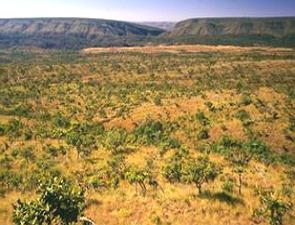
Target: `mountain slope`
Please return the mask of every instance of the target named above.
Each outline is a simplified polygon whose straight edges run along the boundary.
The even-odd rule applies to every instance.
[[[139,24],[127,22],[96,19],[68,18],[3,19],[0,19],[0,48],[19,47],[33,47],[65,49],[77,49],[93,47],[128,46],[143,45],[147,43],[162,44],[220,44],[243,45],[267,45],[295,47],[295,17],[284,18],[215,18],[191,19],[179,22],[172,28],[173,24],[165,23],[149,23]],[[169,26],[172,29],[165,31],[159,27],[167,29]]]
[[[177,22],[150,22],[146,21],[148,22],[142,22],[138,23],[140,24],[153,27],[159,28],[164,30],[169,31],[173,29],[176,23]]]
[[[36,19],[0,19],[0,46],[4,47],[19,46],[31,46],[47,48],[77,48],[95,46],[131,45],[148,37],[158,35],[162,33],[162,29],[126,22],[106,20],[94,19],[66,18],[40,18]]]
[[[162,35],[162,39],[172,42],[205,43],[226,43],[231,44],[235,43],[248,44],[260,44],[258,43],[266,44],[270,43],[290,44],[295,43],[295,18],[290,17],[286,18],[215,18],[195,19],[191,19],[179,22],[175,26],[172,30]]]

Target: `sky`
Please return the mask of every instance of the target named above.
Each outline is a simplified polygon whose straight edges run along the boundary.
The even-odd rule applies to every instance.
[[[295,0],[143,0],[54,0],[0,0],[1,5],[0,12],[0,18],[7,18],[42,17],[75,17],[98,18],[132,21],[178,21],[190,18],[209,17],[257,17],[280,16],[295,16]]]

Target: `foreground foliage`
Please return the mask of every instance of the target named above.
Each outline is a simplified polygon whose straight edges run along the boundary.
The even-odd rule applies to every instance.
[[[19,200],[17,202],[14,206],[13,219],[14,223],[20,225],[39,225],[46,224],[50,225],[58,222],[62,224],[67,225],[78,221],[79,216],[81,216],[85,208],[85,201],[84,192],[75,187],[68,181],[64,180],[53,179],[53,180],[40,185],[39,189],[40,197],[34,201],[26,203]]]

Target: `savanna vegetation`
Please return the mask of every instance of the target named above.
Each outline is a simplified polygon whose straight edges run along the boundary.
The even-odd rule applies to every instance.
[[[1,51],[0,63],[0,224],[6,225],[81,224],[96,224],[115,225],[119,224],[176,225],[184,224],[241,225],[255,224],[290,225],[295,224],[295,169],[295,52],[291,49],[226,48],[222,50],[208,50],[175,52],[171,51],[147,52],[101,51],[97,53],[50,51],[29,51],[9,50]]]

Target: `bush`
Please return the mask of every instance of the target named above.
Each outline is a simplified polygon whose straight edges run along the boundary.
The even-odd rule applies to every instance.
[[[133,166],[133,167],[128,168],[126,172],[125,173],[125,178],[131,185],[136,184],[134,185],[139,185],[143,194],[145,194],[147,190],[146,185],[146,184],[151,178],[151,174],[148,170],[144,169],[140,169],[136,167]]]
[[[243,94],[240,101],[240,105],[244,106],[248,106],[248,105],[252,104],[252,100],[250,95],[248,94]]]
[[[116,154],[124,153],[126,149],[125,146],[127,139],[127,133],[125,130],[121,129],[112,129],[105,135],[104,146],[109,150]]]
[[[261,192],[260,193],[260,201],[261,205],[260,208],[256,209],[254,213],[254,215],[258,216],[262,216],[264,217],[268,220],[270,225],[282,225],[284,216],[292,209],[292,204],[283,200],[283,199],[272,190],[265,190]]]
[[[235,115],[235,117],[241,120],[241,121],[245,120],[250,119],[250,116],[248,112],[244,110],[239,110]]]
[[[33,133],[31,129],[27,128],[25,129],[24,130],[24,140],[31,140],[33,136]]]
[[[222,188],[222,190],[227,193],[233,193],[234,189],[234,183],[232,179],[228,179],[223,183]]]
[[[243,151],[247,152],[248,155],[252,154],[255,159],[260,161],[266,164],[268,164],[276,162],[292,165],[295,159],[290,155],[284,157],[284,154],[277,154],[272,152],[266,144],[259,140],[251,140],[247,142],[243,142],[232,138],[233,137],[227,136],[223,136],[219,141],[211,145],[211,149],[213,152],[221,154],[226,156],[227,155],[234,149],[243,149]]]
[[[205,105],[209,108],[207,109],[211,112],[216,112],[216,109],[212,102],[205,102]]]
[[[147,145],[160,145],[161,147],[168,148],[166,147],[176,148],[180,147],[180,146],[179,142],[175,139],[170,137],[169,134],[172,131],[168,131],[164,129],[164,125],[159,121],[149,120],[143,123],[134,130],[133,133],[135,140],[136,141],[142,144]]]
[[[173,157],[169,159],[166,163],[163,168],[163,175],[169,182],[173,183],[177,182],[181,182],[182,177],[183,167],[188,157],[188,153],[186,150],[182,149],[180,151],[173,155]]]
[[[68,225],[76,221],[77,223],[78,217],[82,215],[85,208],[85,200],[84,193],[85,192],[74,186],[68,181],[64,179],[59,180],[57,179],[53,179],[46,183],[39,186],[40,197],[34,201],[27,203],[18,200],[14,206],[13,217],[13,222],[17,225],[30,225],[51,224],[55,221],[60,221],[61,224]]]
[[[37,157],[35,155],[32,147],[26,147],[20,151],[20,154],[27,162],[32,161]]]
[[[30,203],[21,202],[19,199],[14,206],[13,216],[13,220],[14,224],[19,225],[36,225],[51,224],[54,219],[51,214],[49,207],[43,205],[41,202],[37,201],[29,202]]]
[[[267,145],[261,141],[257,140],[251,140],[251,141],[244,143],[243,147],[251,154],[253,154],[256,159],[264,163],[268,164],[272,163],[276,161],[276,158],[275,153],[272,153]]]
[[[201,130],[198,134],[198,139],[200,140],[204,140],[209,138],[210,137],[207,129],[205,129]]]
[[[198,121],[199,121],[201,125],[205,126],[209,125],[210,121],[209,120],[205,115],[203,112],[197,112],[195,116]]]
[[[0,136],[3,136],[5,133],[5,126],[2,124],[0,124]]]
[[[162,99],[160,95],[156,95],[154,99],[154,104],[157,106],[161,106],[162,104]]]
[[[56,114],[55,116],[53,116],[52,120],[53,118],[53,122],[56,127],[63,128],[68,128],[70,125],[70,121],[66,118],[60,113]]]
[[[67,143],[72,145],[76,147],[80,155],[88,155],[91,153],[92,149],[96,147],[96,145],[97,137],[102,136],[104,133],[104,128],[99,124],[95,124],[84,123],[80,124],[76,124],[72,126],[74,127],[68,132],[65,132],[65,138]]]
[[[162,124],[160,121],[156,121],[148,120],[135,129],[134,133],[136,137],[136,139],[146,144],[159,143],[163,137],[163,135],[164,129]]]
[[[60,155],[65,155],[66,153],[67,152],[65,147],[63,146],[56,147],[51,145],[47,145],[45,148],[45,149],[50,155],[54,157],[58,157]]]
[[[9,121],[5,128],[5,134],[7,134],[11,137],[20,137],[22,134],[23,125],[21,121],[17,119],[13,119]]]

